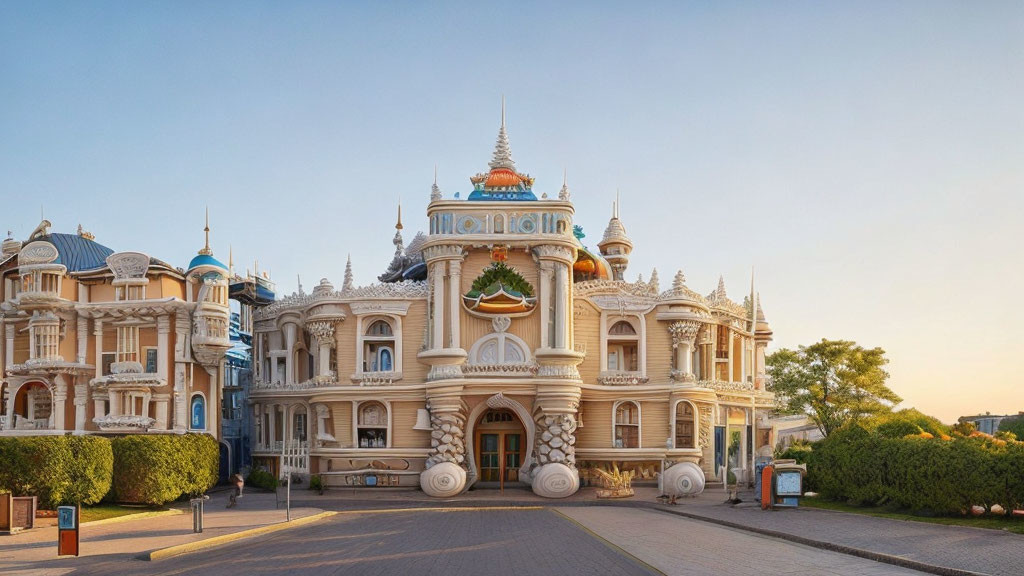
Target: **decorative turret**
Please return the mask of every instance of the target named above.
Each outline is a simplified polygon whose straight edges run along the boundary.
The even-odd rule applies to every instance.
[[[503,97],[501,123],[492,160],[488,163],[490,170],[487,174],[481,173],[470,178],[475,190],[469,195],[469,200],[526,200],[533,201],[537,199],[532,190],[534,179],[528,175],[517,172],[512,157],[505,125],[505,110]]]
[[[562,201],[569,201],[571,197],[569,189],[567,185],[567,171],[563,171],[563,184],[561,189],[559,193],[558,199]]]
[[[434,180],[431,189],[430,201],[432,202],[442,200],[442,194],[437,182],[437,167],[435,164],[434,173]]]
[[[6,258],[20,252],[22,245],[20,241],[14,239],[11,231],[8,231],[8,235],[2,244],[2,256]]]
[[[613,207],[613,213],[602,239],[598,246],[602,254],[612,267],[615,280],[624,280],[624,274],[628,266],[629,258],[633,245],[627,236],[625,228],[619,218],[618,195]]]
[[[656,294],[660,293],[660,282],[658,274],[656,267],[652,272],[649,282],[649,285],[652,291]]]
[[[351,291],[354,287],[353,275],[352,268],[351,257],[349,253],[347,260],[344,275],[342,288],[342,292]]]
[[[756,297],[756,313],[755,336],[758,341],[771,341],[772,339],[773,332],[765,316],[761,304],[759,292]]]
[[[229,334],[230,312],[228,304],[228,268],[214,257],[209,242],[209,217],[207,208],[204,231],[205,235],[205,245],[192,260],[189,265],[188,278],[189,283],[198,284],[192,341],[192,347],[196,360],[211,372],[217,369],[227,350],[232,347]]]

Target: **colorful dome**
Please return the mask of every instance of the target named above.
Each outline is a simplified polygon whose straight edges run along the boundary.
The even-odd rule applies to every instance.
[[[223,270],[227,270],[227,267],[222,263],[211,255],[203,254],[199,254],[191,260],[188,270],[192,270],[200,267],[207,266],[219,268]]]
[[[512,187],[519,186],[523,179],[513,170],[505,168],[498,168],[491,171],[488,175],[484,185],[488,188],[497,187]]]

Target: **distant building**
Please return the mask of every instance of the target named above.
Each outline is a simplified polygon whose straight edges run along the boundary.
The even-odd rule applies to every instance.
[[[992,415],[987,413],[983,415],[965,416],[958,418],[958,423],[971,422],[975,424],[977,430],[984,433],[992,435],[998,432],[1000,423],[1007,418],[1012,418],[1020,416],[1024,416],[1024,412],[1020,412],[1015,415]]]
[[[9,236],[3,243],[0,258],[0,314],[4,343],[0,348],[0,436],[81,433],[139,434],[201,432],[220,438],[219,403],[225,353],[230,349],[227,268],[214,257],[208,241],[185,270],[139,252],[117,252],[101,244],[80,227],[77,234],[50,232],[50,222],[44,220],[23,242]]]

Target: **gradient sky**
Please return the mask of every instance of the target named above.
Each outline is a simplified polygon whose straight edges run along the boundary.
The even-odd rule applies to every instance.
[[[963,414],[1024,411],[1024,270],[1024,2],[684,3],[553,5],[505,2],[499,5],[399,3],[0,2],[0,226],[22,240],[39,223],[41,206],[54,231],[73,232],[79,223],[114,250],[139,250],[183,267],[202,245],[203,207],[210,206],[214,252],[226,261],[230,243],[239,269],[259,259],[286,293],[295,290],[297,274],[308,292],[322,276],[340,286],[346,255],[352,253],[357,283],[369,283],[389,264],[396,202],[402,200],[407,239],[422,228],[435,163],[445,195],[472,190],[467,177],[486,168],[498,127],[500,95],[507,97],[510,143],[519,168],[537,177],[535,190],[556,195],[566,168],[579,222],[593,247],[607,223],[616,188],[622,190],[621,216],[635,244],[629,279],[658,268],[664,289],[682,267],[692,288],[707,294],[723,273],[731,296],[739,302],[749,289],[751,267],[779,348],[811,343],[825,336],[887,350],[892,388],[910,405],[949,421]]]

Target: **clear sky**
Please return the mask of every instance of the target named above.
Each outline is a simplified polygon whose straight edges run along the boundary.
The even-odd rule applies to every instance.
[[[507,97],[510,140],[517,165],[537,178],[535,190],[556,195],[566,168],[578,216],[593,247],[607,223],[616,188],[622,190],[621,216],[636,246],[628,277],[658,268],[663,288],[682,267],[692,288],[707,294],[723,273],[731,296],[739,302],[749,289],[751,267],[778,345],[792,347],[830,337],[887,349],[892,388],[910,405],[949,421],[965,413],[1024,411],[1024,30],[1024,2],[826,2],[585,4],[504,2],[499,5],[402,3],[0,2],[0,225],[22,240],[40,221],[40,206],[57,231],[74,232],[79,223],[114,250],[140,250],[182,267],[202,244],[203,208],[210,207],[213,250],[225,261],[231,244],[237,266],[270,268],[282,292],[294,291],[298,274],[307,292],[323,276],[340,286],[346,255],[351,252],[357,283],[370,283],[390,262],[395,206],[401,197],[407,239],[422,228],[435,163],[445,195],[472,190],[467,177],[486,169],[499,123],[499,98]]]

